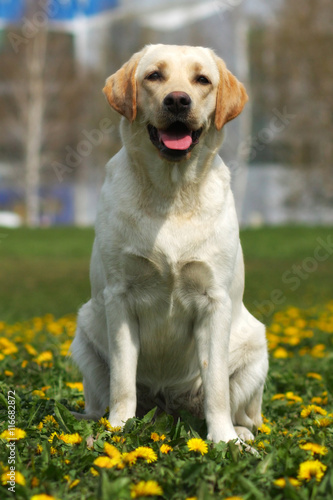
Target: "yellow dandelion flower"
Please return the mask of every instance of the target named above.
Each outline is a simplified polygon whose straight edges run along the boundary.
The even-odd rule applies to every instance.
[[[30,344],[26,343],[25,345],[24,343],[24,346],[26,350],[29,354],[33,356],[37,356],[38,354],[37,350]]]
[[[26,368],[27,364],[28,366],[28,361],[27,360],[23,360],[21,364],[22,369],[23,368]]]
[[[119,426],[117,426],[113,427],[110,423],[108,419],[102,417],[98,422],[99,423],[105,427],[109,432],[121,432],[122,430],[123,429]]]
[[[36,454],[39,455],[42,453],[43,449],[43,448],[39,443],[36,448]]]
[[[281,340],[281,342],[285,343],[291,346],[295,346],[299,344],[301,340],[299,337],[282,337]]]
[[[326,353],[325,355],[324,351],[326,347],[324,344],[318,344],[311,349],[310,354],[312,357],[319,358],[325,357]]]
[[[53,432],[50,436],[48,440],[51,444],[52,443],[54,438],[55,437],[59,438],[59,436],[57,432]]]
[[[81,382],[66,382],[66,386],[70,387],[71,389],[75,389],[79,391],[79,392],[83,392],[83,383]]]
[[[4,356],[17,353],[18,349],[16,345],[11,341],[5,337],[0,337],[0,350]]]
[[[6,485],[8,480],[9,481],[13,481],[17,484],[24,486],[26,485],[25,479],[21,472],[17,471],[12,471],[6,470],[1,476],[1,481],[2,485]]]
[[[275,333],[280,333],[282,328],[281,329],[281,325],[277,323],[272,323],[269,328],[269,330]]]
[[[319,482],[322,478],[327,468],[325,465],[318,460],[309,460],[311,461],[306,461],[300,464],[298,474],[298,479],[303,480],[310,481],[313,477]]]
[[[289,307],[286,311],[286,313],[289,317],[294,318],[298,318],[300,316],[300,312],[301,312],[299,308],[295,307]]]
[[[22,473],[18,471],[15,471],[15,482],[20,485],[25,486],[26,482],[24,477]]]
[[[92,467],[90,469],[90,473],[95,476],[98,476],[99,474],[99,472],[95,469]]]
[[[151,434],[151,439],[156,442],[159,441],[163,441],[167,438],[166,437],[164,434],[160,435],[158,433],[154,432],[152,433]]]
[[[278,347],[273,353],[273,357],[279,359],[284,359],[289,357],[293,354],[289,352],[284,348],[282,347]]]
[[[167,454],[171,451],[173,451],[173,448],[170,446],[166,444],[162,444],[160,447],[160,449],[161,453],[166,454]]]
[[[285,478],[280,478],[275,480],[274,479],[273,484],[278,487],[283,488],[286,486],[286,482]]]
[[[327,415],[327,411],[319,406],[311,404],[304,408],[301,412],[301,417],[304,418],[308,417],[312,412],[318,414],[325,416]]]
[[[197,497],[188,497],[184,500],[198,500]]]
[[[78,483],[79,485],[80,481],[79,479],[71,480],[70,476],[68,474],[64,476],[64,478],[68,483],[70,489],[74,488]]]
[[[56,426],[57,428],[59,425],[58,423],[52,415],[48,415],[43,418],[43,422],[46,424],[51,424]]]
[[[206,442],[199,438],[191,438],[187,443],[188,449],[191,451],[200,452],[202,456],[208,452],[208,446]]]
[[[265,448],[269,443],[269,441],[265,440],[264,441],[260,441],[256,444],[257,448],[262,449],[264,450]]]
[[[73,340],[67,340],[61,344],[60,347],[60,352],[61,356],[67,356],[69,353],[70,348],[72,341]]]
[[[76,479],[70,483],[69,488],[71,489],[78,485],[80,482],[80,480],[78,479]]]
[[[267,337],[269,348],[269,350],[272,350],[276,348],[280,342],[280,337],[276,335],[271,333],[267,333]]]
[[[280,478],[276,480],[275,479],[274,484],[277,486],[281,488],[283,488],[286,486],[287,482],[285,478]],[[297,487],[301,485],[300,481],[295,478],[291,477],[289,477],[288,480],[291,485]]]
[[[268,434],[272,433],[271,432],[271,428],[268,425],[264,424],[262,424],[258,429],[261,433]]]
[[[314,404],[320,405],[323,404],[325,404],[323,405],[327,404],[328,401],[327,398],[317,397],[312,397],[311,399],[311,403]]]
[[[122,454],[122,458],[123,462],[131,466],[132,466],[136,463],[137,457],[135,453],[135,451],[131,451],[133,452],[125,452]]]
[[[134,498],[149,496],[159,496],[163,495],[163,491],[156,481],[150,480],[148,481],[141,481],[137,484],[131,486],[131,497]]]
[[[38,396],[42,398],[46,397],[45,396],[45,392],[44,392],[40,390],[34,390],[33,392],[32,390],[32,395],[34,396]]]
[[[126,439],[125,437],[121,436],[114,436],[110,439],[114,442],[117,443],[125,443]]]
[[[141,446],[137,448],[132,452],[135,454],[136,458],[142,458],[148,462],[146,463],[151,463],[156,461],[157,459],[157,455],[151,448],[143,446]]]
[[[307,443],[303,445],[300,445],[300,448],[307,451],[310,451],[313,456],[315,454],[324,455],[328,453],[328,448],[324,446],[320,445],[316,443]]]
[[[47,327],[48,331],[52,334],[56,335],[60,335],[63,331],[63,326],[57,322],[54,321],[54,322],[48,324]]]
[[[57,455],[58,451],[55,447],[51,446],[50,451],[51,455]]]
[[[40,422],[37,427],[39,429],[37,430],[42,430],[44,426],[43,422]]]
[[[40,366],[53,360],[53,356],[52,352],[48,350],[41,353],[40,355],[33,359],[33,361],[37,363]]]
[[[4,375],[10,377],[14,375],[14,372],[13,372],[9,370],[5,370],[4,373]]]
[[[29,499],[32,500],[57,500],[56,497],[50,495],[44,494],[36,494],[38,495],[34,495]]]
[[[117,466],[117,469],[121,469],[120,470],[125,468],[126,463],[125,462],[123,459],[123,457],[121,457],[121,458],[118,462],[116,466]]]
[[[1,433],[0,438],[9,441],[22,439],[26,437],[26,432],[23,430],[19,428],[13,428],[4,431]]]
[[[58,437],[64,442],[68,444],[78,444],[82,442],[82,437],[78,434],[80,433],[74,433],[72,434],[62,434],[59,436]]]
[[[40,482],[38,478],[34,476],[33,478],[32,476],[31,483],[31,488],[35,488],[35,487],[39,486]]]
[[[106,442],[104,444],[104,451],[110,458],[115,459],[119,459],[121,458],[121,454],[119,450],[114,446],[113,445]]]
[[[243,497],[235,496],[231,496],[233,497],[227,497],[223,500],[243,500]],[[196,498],[195,496],[194,498]]]
[[[333,419],[330,417],[326,417],[328,418],[315,419],[314,423],[319,427],[326,427],[330,426],[333,422]]]
[[[286,391],[286,398],[291,401],[297,402],[301,402],[304,400],[299,396],[295,395],[292,391],[288,391],[287,393]]]
[[[271,399],[272,401],[277,400],[284,400],[285,398],[285,394],[277,393],[279,394],[275,394]]]
[[[308,378],[313,378],[318,380],[322,380],[322,376],[320,374],[313,372],[308,372],[307,375]]]
[[[288,336],[296,336],[300,333],[298,328],[294,326],[290,326],[286,328],[285,327],[284,334]]]
[[[118,460],[117,459],[113,459],[107,456],[100,456],[95,459],[93,463],[95,465],[102,468],[112,468],[116,466],[118,462]]]

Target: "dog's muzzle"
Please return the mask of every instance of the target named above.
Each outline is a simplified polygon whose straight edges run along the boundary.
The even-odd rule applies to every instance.
[[[203,129],[201,128],[195,131],[190,130],[183,122],[175,121],[166,129],[159,129],[150,124],[148,126],[149,135],[152,142],[157,148],[162,156],[171,161],[179,161],[185,158],[198,142]]]

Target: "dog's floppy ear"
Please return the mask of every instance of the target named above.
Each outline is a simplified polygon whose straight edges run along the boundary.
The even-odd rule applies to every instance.
[[[103,91],[111,107],[124,116],[131,122],[135,121],[137,108],[136,107],[137,96],[136,81],[136,69],[142,53],[138,52],[133,55],[128,62],[127,62],[115,73],[107,79]]]
[[[223,60],[217,57],[217,61],[220,78],[217,93],[215,117],[215,126],[217,130],[221,130],[225,123],[233,119],[239,115],[248,99],[246,91],[244,87],[237,79],[227,68]]]

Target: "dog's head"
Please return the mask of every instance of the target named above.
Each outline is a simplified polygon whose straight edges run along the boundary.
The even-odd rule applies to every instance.
[[[227,69],[223,60],[216,56],[212,50],[200,47],[164,45],[146,46],[142,51],[137,53],[114,74],[108,78],[103,90],[111,106],[131,122],[138,120],[145,125],[147,135],[162,157],[173,162],[189,158],[192,151],[211,126],[221,131],[224,124],[236,117],[242,110],[247,100],[247,95],[244,87]]]

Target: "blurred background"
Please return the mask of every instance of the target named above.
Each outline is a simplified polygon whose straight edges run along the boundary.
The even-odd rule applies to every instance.
[[[0,226],[25,225],[35,227],[57,225],[93,225],[98,196],[103,179],[105,162],[120,148],[117,123],[101,92],[105,78],[117,69],[136,51],[150,42],[210,46],[224,59],[231,70],[246,86],[250,100],[243,114],[227,126],[227,136],[221,152],[231,171],[239,218],[242,226],[295,222],[324,224],[333,222],[333,60],[333,3],[328,0],[280,0],[268,3],[263,0],[166,1],[156,0],[0,0]]]
[[[12,321],[50,312],[58,316],[72,312],[89,297],[88,269],[97,203],[107,161],[121,147],[118,131],[119,116],[110,109],[102,93],[105,79],[146,44],[155,43],[199,45],[213,48],[226,62],[228,67],[246,86],[250,99],[241,115],[226,126],[226,136],[221,153],[231,172],[246,263],[246,304],[261,318],[269,318],[274,311],[289,304],[308,307],[331,299],[333,233],[333,4],[331,0],[205,0],[0,0],[0,281],[0,318]]]

